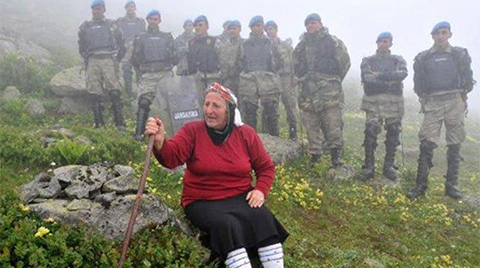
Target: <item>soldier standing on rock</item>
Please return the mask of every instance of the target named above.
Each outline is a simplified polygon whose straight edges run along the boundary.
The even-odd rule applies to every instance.
[[[401,122],[404,114],[403,81],[408,74],[405,60],[400,56],[391,54],[390,48],[392,47],[393,35],[389,32],[382,32],[376,40],[377,46],[376,54],[363,59],[361,65],[361,76],[364,92],[361,109],[366,112],[365,136],[363,145],[365,149],[365,162],[362,168],[362,179],[370,179],[374,177],[374,164],[375,160],[374,156],[377,143],[377,136],[381,131],[382,124],[385,124],[386,135],[385,144],[385,157],[383,171],[384,176],[390,180],[395,181],[397,180],[396,170],[394,168],[394,164],[396,148],[400,143]]]
[[[135,39],[131,61],[135,68],[140,70],[142,74],[139,83],[139,91],[137,119],[136,126],[136,130],[134,135],[136,140],[142,140],[144,136],[145,126],[150,110],[150,106],[155,98],[155,94],[159,84],[165,79],[173,77],[173,67],[179,62],[176,54],[173,37],[170,33],[166,33],[159,30],[159,24],[161,21],[161,16],[159,10],[151,10],[146,17],[148,24],[147,32],[141,34]]]
[[[243,116],[245,123],[255,128],[257,123],[257,111],[259,107],[258,103],[259,99],[263,109],[262,119],[265,127],[264,131],[269,134],[275,136],[279,136],[278,119],[278,111],[280,91],[280,85],[279,78],[276,72],[283,67],[283,62],[276,46],[264,33],[264,21],[262,16],[254,16],[251,20],[249,24],[251,31],[249,38],[243,42],[241,53],[241,65],[243,70],[240,76],[240,83],[239,92]]]
[[[282,68],[277,72],[280,78],[281,92],[281,97],[285,110],[289,127],[289,131],[290,139],[295,140],[297,139],[297,123],[295,114],[297,110],[297,104],[295,87],[296,88],[293,77],[292,54],[293,50],[291,42],[283,41],[278,37],[278,25],[273,21],[268,21],[265,25],[265,30],[268,36],[277,47],[284,63]]]
[[[238,89],[240,81],[239,75],[241,71],[240,60],[240,56],[241,46],[244,40],[240,37],[241,28],[241,24],[239,20],[234,20],[230,22],[227,28],[229,39],[224,41],[219,42],[218,48],[220,68],[221,70],[223,85],[231,89],[234,95],[238,96]]]
[[[343,149],[343,126],[342,111],[344,103],[344,95],[341,83],[350,67],[350,60],[346,48],[341,40],[329,34],[328,30],[323,25],[320,16],[315,13],[307,16],[304,22],[306,28],[306,32],[303,38],[295,48],[293,54],[293,60],[295,76],[301,84],[299,95],[299,105],[303,112],[303,122],[306,127],[312,166],[319,161],[322,153],[322,141],[320,129],[324,134],[330,151],[332,164],[334,168],[341,166],[341,161]]]
[[[192,20],[188,19],[183,23],[184,32],[175,39],[175,45],[177,53],[179,60],[179,62],[176,67],[176,74],[180,76],[184,76],[188,75],[188,60],[187,62],[188,45],[189,41],[195,36],[193,32],[193,24]]]
[[[93,103],[92,107],[94,116],[95,127],[97,128],[104,125],[102,110],[102,101],[107,94],[112,103],[112,108],[116,127],[121,131],[125,131],[125,124],[122,109],[118,65],[125,53],[125,47],[121,31],[114,20],[106,19],[104,15],[106,8],[103,0],[93,0],[91,5],[93,20],[86,21],[81,25],[78,33],[79,39],[78,43],[80,55],[82,56],[86,64],[86,87],[88,92],[92,95]]]
[[[429,171],[432,166],[433,151],[437,146],[437,142],[440,136],[442,125],[445,124],[446,131],[447,153],[447,161],[448,165],[445,186],[445,194],[452,198],[457,199],[462,197],[462,193],[457,187],[459,168],[461,160],[460,151],[461,143],[465,140],[466,134],[464,124],[465,116],[467,109],[467,94],[473,89],[474,83],[470,56],[465,48],[451,46],[448,40],[452,37],[451,26],[447,21],[436,24],[431,32],[434,43],[433,47],[418,54],[415,59],[414,66],[414,90],[420,99],[424,116],[421,128],[419,132],[420,148],[416,181],[416,186],[406,194],[408,198],[413,199],[425,195]]]
[[[125,42],[126,50],[126,54],[121,64],[125,86],[126,93],[131,97],[133,97],[132,88],[132,74],[133,76],[132,66],[129,61],[133,48],[133,42],[136,36],[146,31],[146,25],[145,20],[136,16],[136,5],[134,1],[130,0],[126,2],[125,7],[126,12],[125,16],[117,19],[117,23],[122,31]]]

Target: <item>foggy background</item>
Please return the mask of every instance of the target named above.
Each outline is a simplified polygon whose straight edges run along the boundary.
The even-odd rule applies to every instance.
[[[413,75],[412,60],[418,52],[430,48],[433,43],[430,33],[431,29],[437,22],[445,20],[451,22],[453,35],[449,42],[453,45],[467,48],[472,58],[472,65],[475,80],[480,81],[480,5],[479,1],[456,0],[439,0],[435,1],[419,0],[406,0],[402,1],[384,0],[349,1],[345,0],[333,1],[252,0],[232,1],[208,0],[201,1],[173,0],[154,1],[150,0],[137,0],[137,15],[143,17],[152,8],[158,9],[162,14],[161,30],[171,32],[176,36],[182,32],[182,22],[188,18],[192,19],[201,14],[206,15],[210,22],[210,35],[220,34],[222,30],[221,26],[224,21],[230,19],[239,19],[243,25],[242,36],[246,38],[249,32],[248,23],[253,15],[262,15],[265,20],[275,20],[279,26],[279,34],[282,39],[292,38],[295,45],[304,29],[303,21],[307,15],[314,12],[319,13],[325,26],[329,28],[330,33],[342,39],[348,48],[352,63],[347,79],[356,80],[360,91],[359,65],[363,57],[373,54],[376,49],[375,39],[381,31],[391,31],[394,37],[392,52],[403,56],[408,62],[409,75],[405,81],[405,94],[413,94]],[[0,21],[1,27],[15,30],[27,37],[47,45],[64,46],[76,51],[77,33],[78,27],[83,21],[91,18],[90,0],[0,0]],[[106,0],[108,18],[115,19],[124,15],[124,0]],[[480,91],[477,84],[470,96],[469,107],[471,112],[480,115]]]

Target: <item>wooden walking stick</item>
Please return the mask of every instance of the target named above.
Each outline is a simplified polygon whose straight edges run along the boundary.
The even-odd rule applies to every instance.
[[[143,170],[139,184],[139,186],[132,214],[130,218],[127,230],[125,236],[123,244],[121,258],[118,264],[117,268],[122,268],[125,261],[134,226],[136,221],[137,216],[146,182],[146,178],[149,170],[149,167],[151,160],[152,153],[153,151],[154,135],[150,135],[148,140],[148,144],[146,152],[146,157],[144,163]]]

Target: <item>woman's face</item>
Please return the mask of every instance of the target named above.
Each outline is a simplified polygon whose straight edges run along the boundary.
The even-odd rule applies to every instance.
[[[217,93],[211,92],[206,95],[204,105],[205,123],[206,121],[207,126],[216,130],[223,130],[227,123],[227,108],[225,100],[220,97]]]

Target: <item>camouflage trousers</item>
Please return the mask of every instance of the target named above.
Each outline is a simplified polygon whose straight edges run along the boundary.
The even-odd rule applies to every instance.
[[[466,103],[461,93],[456,92],[439,95],[430,95],[425,97],[422,101],[422,110],[424,114],[423,122],[418,135],[420,141],[427,140],[436,144],[437,144],[441,134],[442,125],[445,124],[446,133],[445,135],[446,141],[448,145],[459,144],[465,140],[466,134],[464,124],[466,108]]]
[[[297,107],[296,88],[293,84],[292,77],[288,75],[280,75],[281,95],[282,102],[284,106],[287,117],[287,121],[290,127],[295,126],[297,122],[295,114],[297,111]]]
[[[107,55],[101,56],[90,56],[88,60],[88,64],[86,72],[86,86],[87,92],[93,95],[105,97],[110,90],[120,90],[118,64],[113,58],[113,56]]]
[[[123,58],[121,62],[121,66],[122,72],[124,79],[128,76],[128,77],[132,78],[133,72],[133,66],[130,61],[132,55],[133,49],[133,43],[131,44],[126,44],[126,53]]]
[[[240,81],[240,80],[239,76],[229,76],[224,79],[223,78],[222,84],[231,90],[238,99],[239,96],[238,92]]]
[[[162,83],[163,81],[173,77],[173,73],[170,69],[170,71],[164,71],[149,73],[144,73],[141,77],[138,86],[138,99],[144,98],[149,100],[151,104],[156,97],[157,88],[163,94],[164,91],[162,87]]]
[[[310,154],[321,155],[324,149],[342,148],[343,144],[343,126],[342,109],[338,106],[332,106],[319,112],[307,110],[303,110],[302,118],[306,129],[309,146],[308,150]]]

